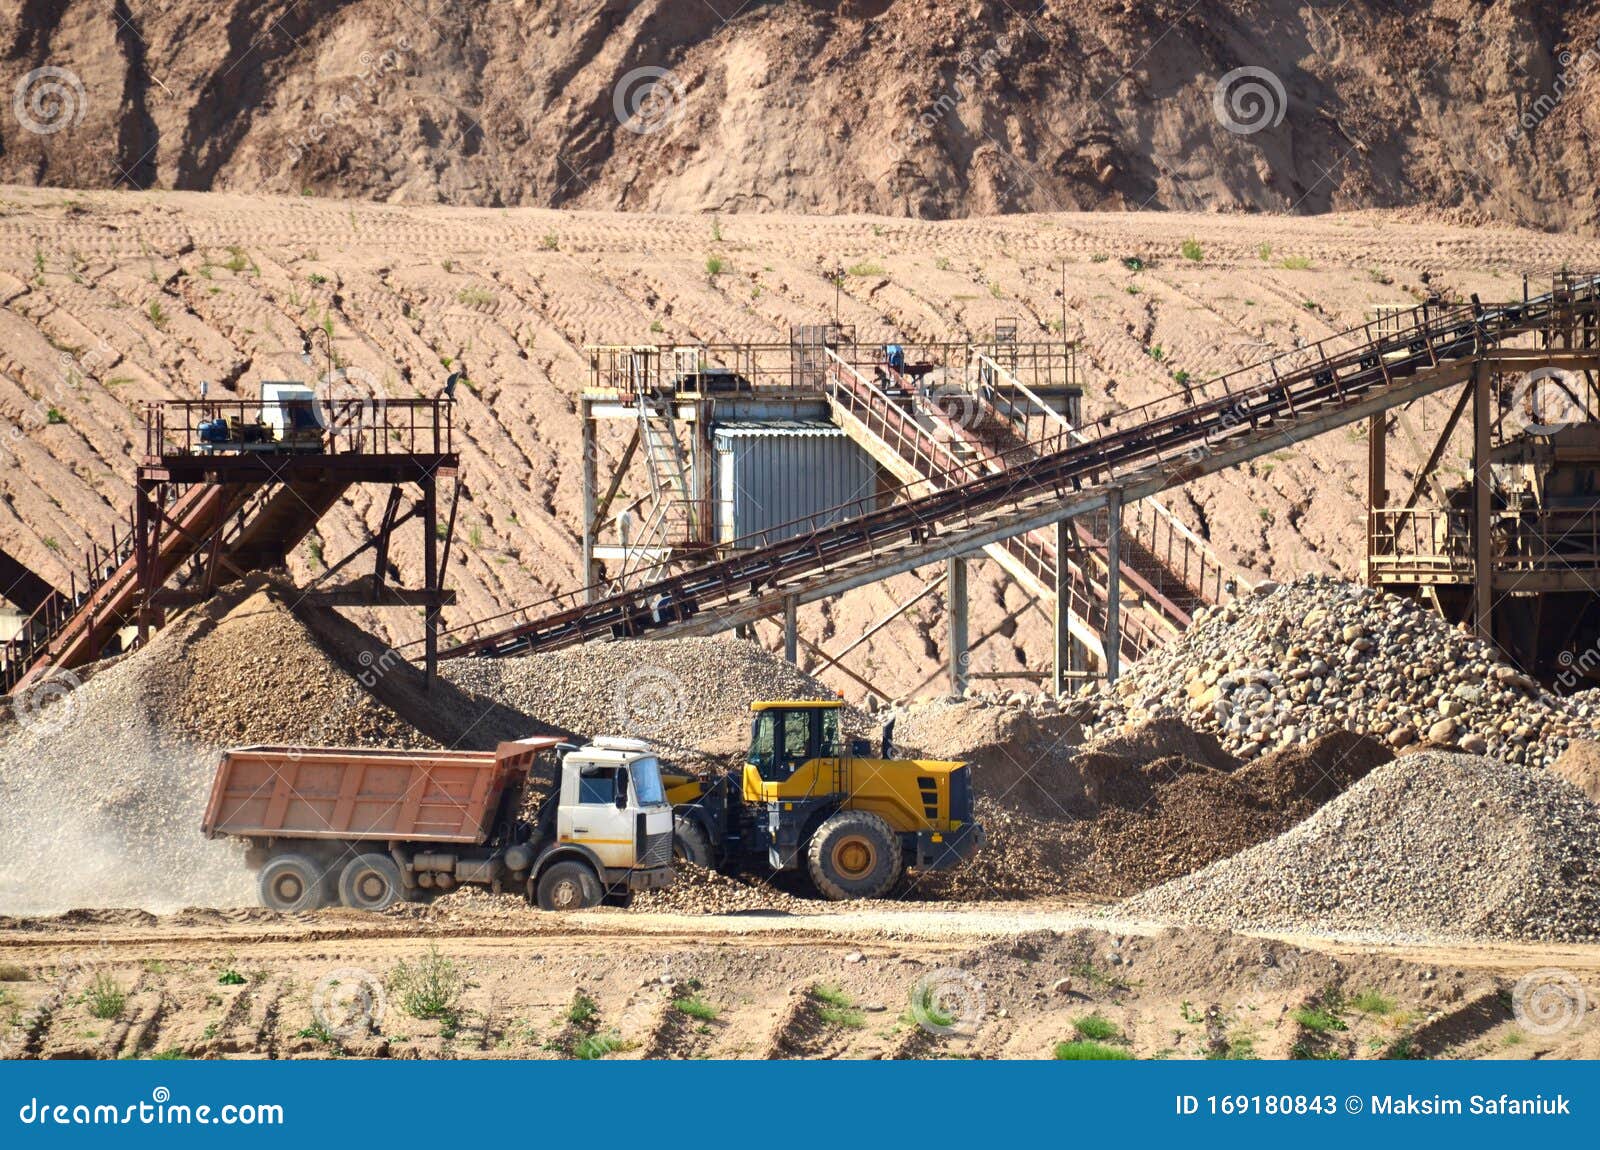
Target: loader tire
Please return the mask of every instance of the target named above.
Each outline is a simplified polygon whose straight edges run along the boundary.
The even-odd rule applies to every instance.
[[[605,895],[599,879],[592,868],[585,863],[574,861],[561,861],[553,864],[538,877],[535,890],[536,902],[540,909],[548,911],[568,911],[591,908],[599,905]]]
[[[258,873],[258,895],[263,906],[279,911],[296,912],[316,909],[327,904],[327,884],[323,866],[304,855],[296,853],[283,853],[270,858]]]
[[[340,874],[338,882],[339,901],[346,907],[369,911],[381,911],[403,898],[404,890],[399,869],[390,856],[374,852],[363,852],[348,862]]]
[[[904,869],[900,839],[881,816],[867,811],[842,811],[825,820],[812,836],[807,849],[809,874],[818,891],[831,901],[880,897],[891,890]]]
[[[685,863],[708,870],[714,868],[714,857],[710,842],[703,828],[692,818],[677,816],[674,821],[673,856],[675,862]]]

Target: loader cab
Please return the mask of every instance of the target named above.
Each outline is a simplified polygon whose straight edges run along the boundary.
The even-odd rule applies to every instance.
[[[753,783],[782,784],[790,781],[803,766],[821,760],[837,760],[843,752],[840,724],[841,704],[836,700],[796,700],[753,703],[750,747],[746,759],[746,790],[751,791]]]

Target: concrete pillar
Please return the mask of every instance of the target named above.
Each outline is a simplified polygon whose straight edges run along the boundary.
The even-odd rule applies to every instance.
[[[581,456],[582,514],[582,580],[585,587],[585,602],[593,602],[597,594],[595,587],[598,577],[594,558],[597,498],[597,457],[596,426],[589,399],[580,399],[580,420],[582,432]]]
[[[1474,501],[1473,534],[1475,582],[1474,587],[1474,627],[1481,638],[1492,642],[1493,562],[1491,539],[1491,501],[1490,440],[1492,413],[1491,408],[1491,371],[1487,364],[1481,361],[1475,367],[1473,382],[1473,487]]]
[[[964,695],[968,684],[968,595],[967,560],[960,556],[952,556],[947,560],[946,593],[948,616],[948,656],[949,688],[952,695]]]
[[[1122,500],[1121,490],[1114,488],[1109,492],[1108,505],[1107,558],[1107,618],[1102,637],[1105,649],[1105,672],[1108,683],[1116,683],[1120,673],[1120,623]]]
[[[784,657],[791,664],[798,664],[798,637],[797,624],[798,596],[791,594],[785,596],[783,602]]]

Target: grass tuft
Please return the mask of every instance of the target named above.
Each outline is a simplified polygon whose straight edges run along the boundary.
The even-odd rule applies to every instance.
[[[102,972],[94,977],[84,994],[84,1000],[91,1015],[97,1019],[110,1020],[120,1016],[126,1003],[126,994],[109,974]]]
[[[450,958],[440,953],[437,946],[432,946],[427,953],[413,962],[402,961],[389,973],[388,982],[406,1013],[417,1019],[436,1019],[451,1023],[458,1018],[460,998],[473,984]]]
[[[716,1019],[717,1009],[697,996],[691,996],[674,1000],[673,1006],[678,1012],[700,1021],[707,1022]]]
[[[1096,1013],[1073,1020],[1073,1029],[1080,1039],[1102,1042],[1116,1039],[1121,1035],[1118,1027],[1109,1020]]]
[[[1133,1055],[1126,1050],[1093,1041],[1080,1041],[1062,1041],[1054,1047],[1053,1056],[1055,1060],[1072,1061],[1117,1060],[1133,1060]]]

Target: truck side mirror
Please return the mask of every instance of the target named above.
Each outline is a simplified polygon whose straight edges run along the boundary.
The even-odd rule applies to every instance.
[[[891,718],[882,726],[882,758],[887,760],[892,758],[892,741],[895,719]]]
[[[615,791],[614,802],[617,809],[624,810],[628,807],[628,775],[626,771],[619,770],[615,777]]]
[[[870,741],[865,739],[855,739],[850,742],[850,753],[852,757],[865,758],[871,756],[872,750]]]

